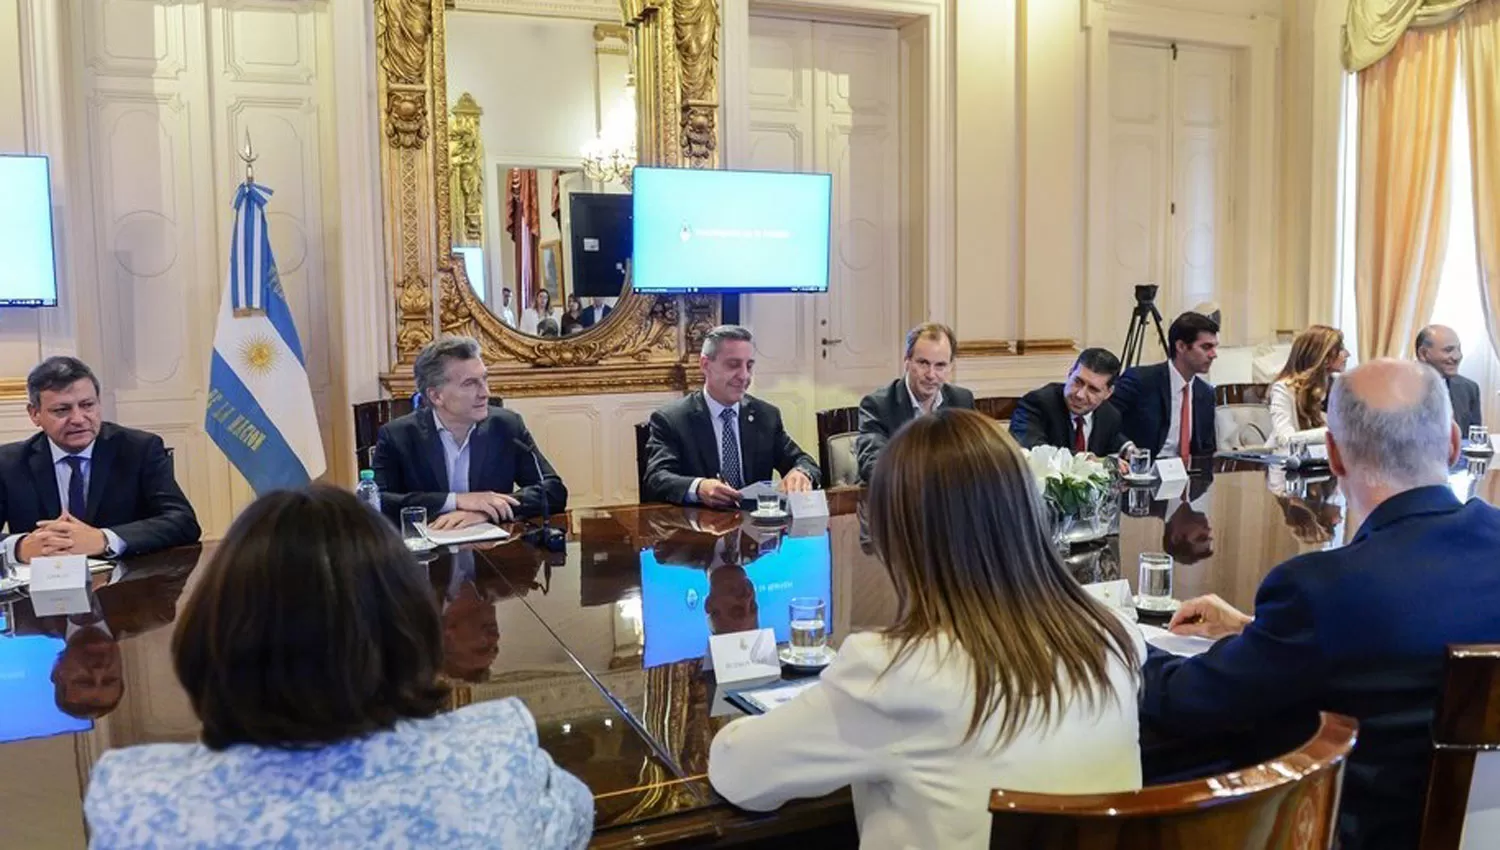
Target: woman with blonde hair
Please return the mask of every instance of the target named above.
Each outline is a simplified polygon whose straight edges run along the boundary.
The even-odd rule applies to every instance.
[[[1269,403],[1272,427],[1270,446],[1274,449],[1284,449],[1294,438],[1320,444],[1326,440],[1326,401],[1334,376],[1344,370],[1348,357],[1341,330],[1325,325],[1314,325],[1296,336],[1286,363],[1270,388]]]
[[[769,714],[737,720],[718,732],[711,746],[708,777],[718,793],[750,810],[772,810],[792,798],[817,796],[851,785],[862,848],[986,848],[989,840],[988,794],[992,788],[1058,793],[1095,793],[1137,789],[1142,785],[1136,695],[1145,646],[1137,630],[1075,582],[1053,549],[1037,487],[1018,446],[998,423],[972,411],[944,407],[907,425],[888,443],[873,473],[867,508],[872,546],[892,579],[899,605],[896,623],[885,630],[850,634],[819,682]]]

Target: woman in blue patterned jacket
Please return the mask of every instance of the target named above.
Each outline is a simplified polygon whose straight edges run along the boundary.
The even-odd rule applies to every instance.
[[[202,724],[201,743],[146,745],[106,753],[94,769],[85,804],[92,846],[104,848],[347,847],[582,848],[590,836],[594,808],[589,790],[539,748],[534,720],[520,701],[506,698],[440,714],[447,692],[438,679],[442,649],[439,616],[424,574],[387,522],[343,491],[316,486],[306,490],[275,492],[256,501],[239,517],[210,559],[180,619],[173,640],[176,671]]]

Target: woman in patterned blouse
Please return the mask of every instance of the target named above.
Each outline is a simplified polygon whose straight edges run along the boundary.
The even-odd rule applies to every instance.
[[[239,517],[215,551],[178,622],[173,643],[176,672],[202,724],[201,743],[148,745],[107,752],[95,766],[84,806],[94,848],[243,847],[426,847],[577,848],[586,845],[593,821],[593,797],[578,779],[557,767],[538,743],[534,719],[514,698],[487,702],[440,714],[447,692],[438,680],[442,648],[439,616],[424,574],[387,522],[344,491],[316,485],[308,490],[275,492],[257,500]]]

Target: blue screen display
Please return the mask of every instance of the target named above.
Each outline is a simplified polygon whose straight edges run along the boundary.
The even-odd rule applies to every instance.
[[[645,667],[652,667],[707,655],[709,633],[725,633],[771,627],[779,643],[789,641],[789,601],[796,597],[818,597],[828,603],[827,613],[831,624],[831,551],[827,532],[818,536],[781,538],[779,547],[741,566],[719,562],[712,566],[661,564],[651,549],[644,550],[641,557],[642,607]]]
[[[831,175],[689,169],[636,168],[633,179],[633,285],[638,291],[660,293],[707,291],[735,292],[780,291],[826,292],[829,280]]]
[[[69,716],[57,708],[51,672],[65,644],[61,638],[31,635],[0,640],[0,717],[0,742],[5,742],[86,731],[92,728],[92,721]]]

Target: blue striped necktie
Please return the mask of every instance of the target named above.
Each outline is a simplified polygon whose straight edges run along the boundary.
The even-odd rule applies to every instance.
[[[719,416],[723,424],[721,457],[724,482],[733,489],[740,489],[743,485],[743,479],[738,441],[735,429],[735,409],[726,407]]]

